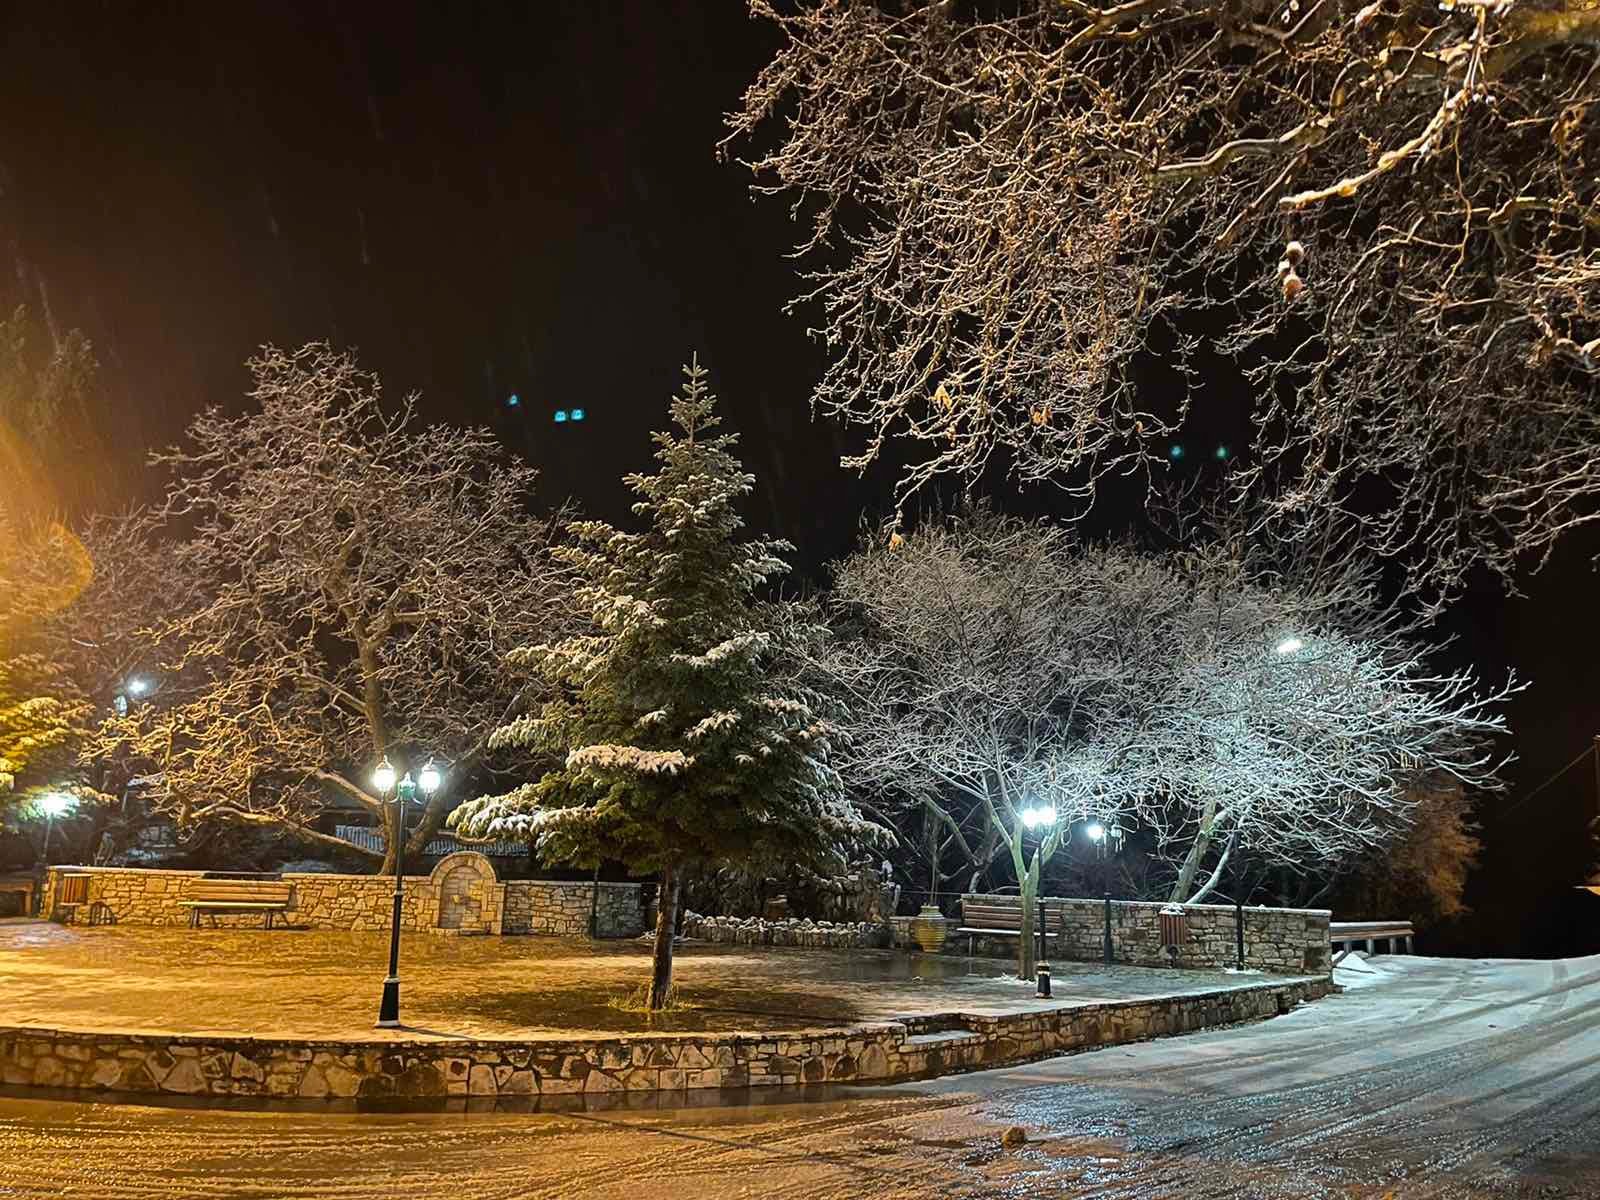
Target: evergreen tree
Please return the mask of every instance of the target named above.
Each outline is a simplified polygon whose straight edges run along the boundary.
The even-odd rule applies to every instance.
[[[573,543],[558,552],[582,577],[579,598],[593,625],[584,635],[517,650],[513,658],[554,685],[555,698],[496,732],[495,744],[533,748],[563,756],[562,767],[508,794],[467,803],[451,822],[473,835],[515,834],[530,837],[545,859],[592,866],[606,858],[661,875],[661,890],[649,1008],[661,1008],[670,992],[673,933],[684,875],[715,863],[783,859],[825,866],[850,841],[879,835],[845,797],[829,758],[830,725],[820,699],[793,682],[784,666],[782,639],[759,592],[788,569],[780,556],[793,548],[781,540],[738,537],[744,523],[735,508],[755,483],[733,453],[736,435],[718,434],[715,401],[696,357],[669,409],[676,432],[655,433],[657,474],[626,476],[646,532],[624,532],[598,520],[572,523]]]

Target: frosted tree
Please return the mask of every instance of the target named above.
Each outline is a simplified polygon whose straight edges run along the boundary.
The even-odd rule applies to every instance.
[[[1059,484],[1087,503],[1106,474],[1149,469],[1186,414],[1137,387],[1138,351],[1184,362],[1200,343],[1234,358],[1256,389],[1259,469],[1288,531],[1315,511],[1354,506],[1369,547],[1413,563],[1419,581],[1448,588],[1478,563],[1509,573],[1600,513],[1600,104],[1600,4],[1593,0],[1022,0],[1005,4],[750,1],[751,11],[780,37],[775,55],[748,89],[725,150],[749,160],[756,190],[792,200],[805,276],[799,301],[830,355],[814,407],[863,431],[862,465],[891,448],[907,494],[945,472],[972,479],[990,468]]]
[[[1505,727],[1498,711],[1510,688],[1482,689],[1472,673],[1432,671],[1410,620],[1378,600],[1373,574],[1357,560],[1334,552],[1306,562],[1263,557],[1238,541],[1210,540],[1178,553],[1085,544],[1057,525],[1021,521],[978,509],[867,543],[840,566],[829,603],[838,636],[817,648],[814,664],[845,696],[841,769],[850,786],[884,802],[920,805],[969,853],[991,835],[1006,847],[1025,907],[1019,966],[1031,971],[1033,904],[1042,870],[1074,822],[1115,823],[1152,848],[1172,901],[1202,900],[1242,860],[1294,870],[1318,870],[1387,845],[1416,821],[1418,779],[1448,779],[1470,788],[1496,788],[1500,762],[1486,746]],[[1029,825],[1028,813],[1045,807],[1056,821]]]
[[[997,851],[1009,859],[1023,901],[1018,971],[1026,978],[1034,971],[1034,905],[1042,872],[1076,820],[1113,815],[1125,798],[1103,786],[1110,760],[1138,745],[1146,690],[1164,652],[1159,621],[1179,600],[1162,592],[1166,581],[1152,566],[1119,551],[1080,553],[1067,531],[976,510],[945,521],[929,521],[905,536],[870,540],[839,567],[831,602],[839,637],[819,648],[818,667],[841,688],[846,733],[841,766],[850,786],[885,803],[912,801],[970,855],[976,877]],[[1125,788],[1138,788],[1131,756],[1121,768]],[[1028,815],[1043,807],[1057,819],[1040,825]]]
[[[511,661],[554,691],[550,701],[495,732],[493,745],[562,755],[562,767],[507,794],[467,802],[452,817],[453,825],[474,835],[530,836],[545,859],[589,865],[620,859],[636,871],[661,873],[660,904],[647,1006],[659,1009],[669,998],[677,905],[685,874],[724,862],[774,861],[825,866],[877,832],[846,799],[830,757],[834,731],[819,700],[786,671],[761,591],[786,571],[781,540],[738,537],[744,523],[736,508],[755,482],[734,455],[735,435],[721,433],[706,373],[696,360],[685,368],[686,384],[670,406],[673,431],[655,434],[657,473],[625,477],[646,530],[629,533],[592,520],[572,524],[573,543],[555,552],[582,580],[577,594],[591,621],[590,631],[564,640],[542,641],[514,651]]]
[[[12,793],[58,780],[45,769],[63,767],[70,758],[70,749],[91,715],[89,706],[43,634],[48,621],[72,604],[93,577],[93,565],[80,540],[59,522],[34,516],[9,496],[0,493],[0,804]],[[4,486],[16,486],[20,477],[13,475]]]
[[[420,425],[411,396],[394,405],[350,354],[316,342],[292,352],[269,347],[251,362],[253,406],[239,417],[210,409],[193,420],[186,443],[157,457],[175,476],[161,514],[180,540],[174,553],[195,594],[160,630],[161,703],[136,706],[116,725],[113,751],[146,761],[163,782],[156,802],[180,823],[217,822],[284,830],[349,853],[357,849],[313,826],[332,794],[367,812],[385,831],[387,868],[395,851],[385,801],[370,786],[372,768],[385,754],[417,766],[432,756],[445,768],[444,783],[415,818],[408,845],[414,854],[433,836],[466,787],[485,772],[529,767],[515,752],[490,755],[489,735],[537,697],[505,662],[509,650],[571,620],[567,573],[546,552],[556,523],[530,510],[534,470],[504,454],[487,430]]]

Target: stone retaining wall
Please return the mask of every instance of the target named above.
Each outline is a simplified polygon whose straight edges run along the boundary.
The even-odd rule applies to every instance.
[[[596,900],[592,883],[584,881],[499,880],[487,858],[472,851],[443,858],[428,876],[407,876],[403,888],[402,929],[460,933],[526,933],[569,936],[588,936],[592,905],[599,937],[635,937],[646,929],[641,885],[603,882]],[[46,879],[44,914],[69,923],[109,920],[121,924],[171,926],[188,924],[191,910],[182,904],[190,888],[205,872],[98,867],[51,867]],[[343,930],[388,930],[392,920],[393,880],[387,876],[284,872],[280,879],[294,887],[288,909],[281,919],[295,927]],[[87,902],[68,909],[57,904],[63,875],[88,875]],[[260,912],[206,914],[205,921],[227,926],[259,926],[264,922]]]
[[[889,944],[889,929],[886,925],[863,922],[837,922],[794,919],[771,920],[755,917],[705,917],[691,912],[685,915],[682,930],[684,936],[712,942],[754,945],[836,949],[882,948]]]
[[[187,1095],[329,1098],[537,1097],[843,1082],[891,1082],[1018,1063],[1092,1047],[1125,1043],[1276,1015],[1331,989],[1326,979],[1301,979],[1153,1000],[1111,1003],[993,1016],[951,1014],[848,1027],[769,1034],[677,1034],[583,1040],[382,1042],[341,1042],[195,1036],[151,1036],[0,1027],[0,1084]]]
[[[1112,950],[1117,963],[1145,966],[1170,966],[1199,969],[1235,967],[1237,961],[1234,907],[1220,905],[1185,905],[1186,935],[1175,958],[1165,951],[1160,928],[1160,911],[1167,906],[1156,902],[1112,901]],[[1329,935],[1330,910],[1244,908],[1245,968],[1292,974],[1324,974],[1331,970]],[[1098,961],[1103,957],[1104,901],[1046,897],[1050,923],[1047,956],[1064,961]],[[1017,939],[972,937],[971,952],[982,956],[1015,957]],[[943,954],[967,954],[970,937],[955,932],[962,922],[947,918],[948,935]],[[909,917],[895,917],[892,922],[894,946],[914,948]],[[1016,896],[974,895],[972,901],[1016,904]]]

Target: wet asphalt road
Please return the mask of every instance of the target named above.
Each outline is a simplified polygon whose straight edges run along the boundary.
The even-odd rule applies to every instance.
[[[578,1113],[471,1112],[398,1115],[168,1109],[0,1097],[0,1197],[325,1198],[658,1197],[1041,1197],[1232,1200],[1314,1197],[1600,1200],[1600,958],[1549,963],[1382,959],[1340,980],[1365,985],[1262,1024],[1073,1056],[1025,1067],[805,1102],[769,1096],[757,1105]],[[1012,1124],[1024,1126],[1031,1140],[1020,1150],[1002,1151],[998,1134]]]

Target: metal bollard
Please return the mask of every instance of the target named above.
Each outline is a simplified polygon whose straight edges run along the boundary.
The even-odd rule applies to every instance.
[[[1051,984],[1050,969],[1048,964],[1042,962],[1037,965],[1037,985],[1036,994],[1037,998],[1051,998]]]

